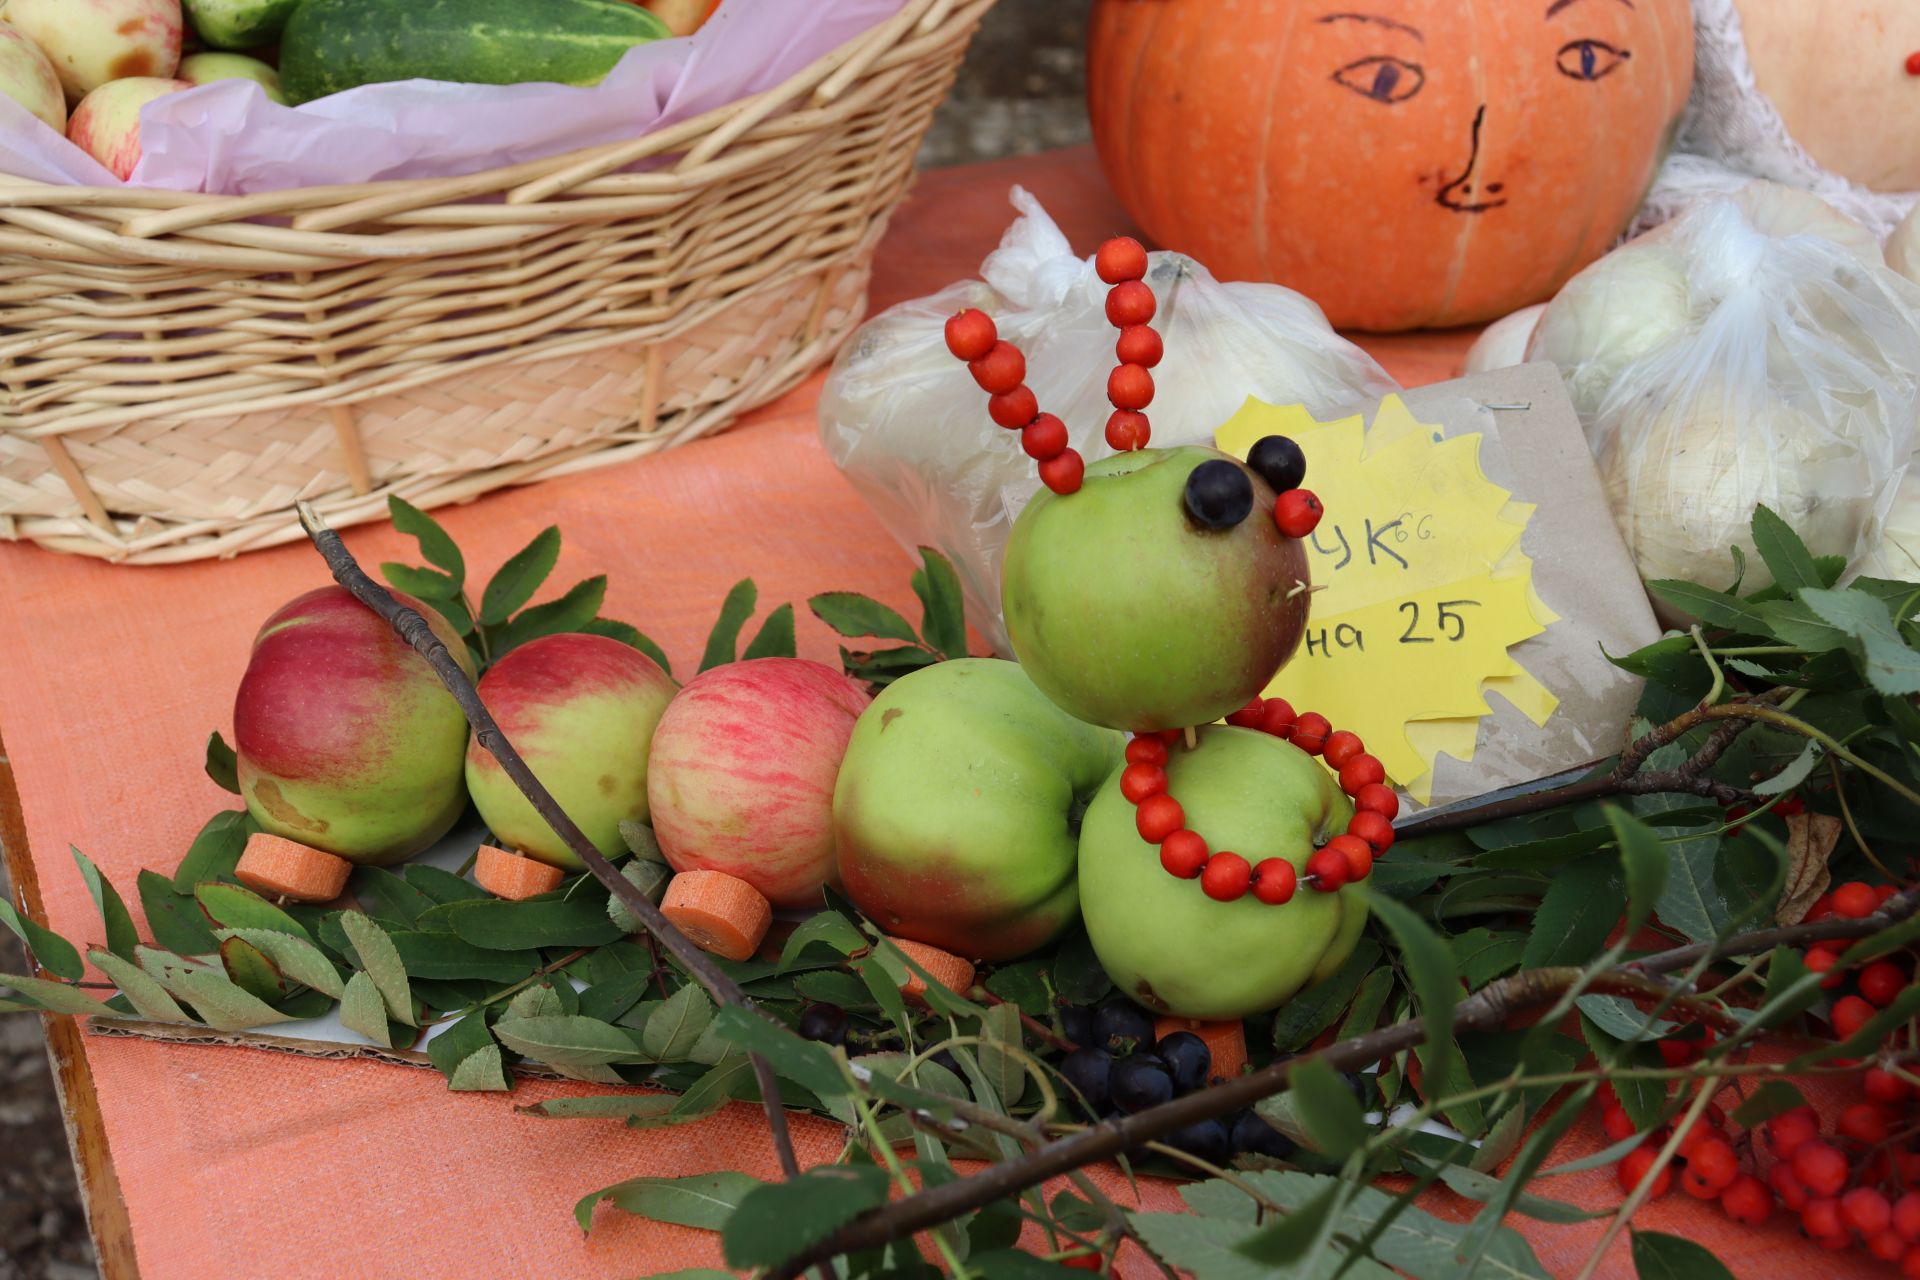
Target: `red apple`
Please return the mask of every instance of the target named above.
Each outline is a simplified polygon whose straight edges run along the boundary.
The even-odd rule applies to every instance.
[[[66,105],[62,87],[49,60],[33,41],[14,27],[0,21],[0,93],[12,98],[56,131],[64,131],[67,118]]]
[[[105,83],[124,78],[173,77],[181,55],[183,21],[180,0],[10,0],[5,7],[5,20],[30,38],[47,55],[70,101],[77,101]]]
[[[151,77],[135,77],[111,81],[90,92],[75,109],[67,127],[67,137],[122,180],[128,180],[142,157],[140,114],[146,104],[171,93],[195,87],[189,81]]]
[[[719,6],[720,0],[640,0],[641,6],[660,18],[676,36],[690,35],[700,27]]]
[[[715,667],[694,679],[672,700],[655,733],[648,766],[648,794],[655,834],[668,861],[678,871],[711,868],[749,881],[779,907],[819,905],[822,883],[835,883],[832,807],[836,777],[855,723],[870,700],[863,686],[825,665],[800,659],[762,658]]]

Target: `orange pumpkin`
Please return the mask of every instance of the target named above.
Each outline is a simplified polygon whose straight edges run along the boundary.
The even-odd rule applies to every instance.
[[[1132,217],[1160,244],[1195,255],[1222,278],[1278,281],[1306,293],[1340,326],[1382,331],[1480,322],[1542,300],[1613,243],[1642,199],[1689,92],[1694,40],[1687,0],[1096,0],[1088,59],[1090,113],[1103,167]]]

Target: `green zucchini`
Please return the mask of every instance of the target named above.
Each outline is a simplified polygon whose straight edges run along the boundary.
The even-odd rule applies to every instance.
[[[209,47],[224,50],[245,50],[273,44],[279,40],[289,17],[301,0],[183,0],[186,14],[194,30]]]
[[[283,90],[294,105],[367,84],[420,78],[461,83],[506,84],[537,82],[589,85],[599,83],[631,46],[672,35],[664,21],[627,0],[302,0],[285,27],[279,56]]]

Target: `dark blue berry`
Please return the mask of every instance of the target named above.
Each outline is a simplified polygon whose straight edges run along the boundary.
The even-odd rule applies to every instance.
[[[1214,1165],[1225,1165],[1233,1153],[1228,1130],[1219,1120],[1207,1119],[1183,1127],[1160,1139],[1162,1143]]]
[[[1211,1052],[1205,1041],[1191,1031],[1176,1031],[1160,1039],[1155,1046],[1155,1052],[1168,1066],[1177,1094],[1185,1094],[1206,1086],[1211,1066]]]
[[[834,1045],[842,1044],[846,1039],[849,1022],[845,1009],[829,1003],[816,1003],[808,1006],[801,1015],[797,1029],[801,1038]]]
[[[1111,1000],[1099,1006],[1094,1015],[1093,1043],[1112,1051],[1124,1053],[1133,1047],[1150,1046],[1154,1040],[1154,1019],[1144,1008],[1122,998]]]
[[[1224,530],[1238,525],[1251,513],[1254,495],[1250,479],[1240,465],[1227,459],[1221,458],[1203,462],[1188,475],[1184,497],[1187,512],[1196,524],[1211,530]]]
[[[1060,1064],[1061,1075],[1080,1096],[1084,1109],[1094,1116],[1102,1115],[1108,1110],[1110,1102],[1109,1081],[1113,1063],[1111,1055],[1101,1048],[1087,1046],[1067,1055]]]
[[[1083,1006],[1067,1005],[1059,1008],[1057,1012],[1062,1037],[1077,1046],[1085,1046],[1093,1043],[1094,1031],[1094,1014],[1092,1010]]]
[[[1277,494],[1299,487],[1303,483],[1306,470],[1306,460],[1300,447],[1288,437],[1275,435],[1264,437],[1254,443],[1248,455],[1248,465],[1265,480]]]
[[[1258,1155],[1281,1160],[1289,1159],[1297,1148],[1294,1142],[1253,1111],[1240,1112],[1234,1121],[1231,1132],[1232,1147],[1236,1153]]]
[[[1109,1094],[1114,1105],[1122,1111],[1132,1114],[1169,1101],[1173,1098],[1173,1085],[1171,1077],[1162,1063],[1148,1055],[1135,1055],[1114,1062],[1109,1078]]]

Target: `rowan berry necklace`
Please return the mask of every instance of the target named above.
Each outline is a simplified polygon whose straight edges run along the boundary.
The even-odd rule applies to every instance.
[[[1250,893],[1268,905],[1289,902],[1301,885],[1326,893],[1367,878],[1375,858],[1391,847],[1398,800],[1380,764],[1354,733],[1336,730],[1318,713],[1296,713],[1284,699],[1257,699],[1226,718],[1229,725],[1266,732],[1325,760],[1356,809],[1345,830],[1309,855],[1301,874],[1286,857],[1268,857],[1255,864],[1236,852],[1210,850],[1204,836],[1186,826],[1184,810],[1168,790],[1169,751],[1191,738],[1191,729],[1173,728],[1133,735],[1119,787],[1135,810],[1140,837],[1159,848],[1162,868],[1179,879],[1197,879],[1207,896],[1226,902]],[[1054,494],[1071,495],[1080,489],[1086,467],[1060,418],[1043,410],[1026,382],[1026,357],[1000,336],[990,315],[969,308],[948,319],[943,336],[951,353],[966,363],[976,382],[989,396],[988,413],[996,425],[1020,432],[1023,451],[1037,461],[1040,479]],[[1158,304],[1145,281],[1148,257],[1138,241],[1123,237],[1105,241],[1095,256],[1096,273],[1109,287],[1104,311],[1119,333],[1115,348],[1118,363],[1107,377],[1107,394],[1113,409],[1105,428],[1105,440],[1117,453],[1146,449],[1151,434],[1147,410],[1155,391],[1152,371],[1165,353],[1162,338],[1151,325]],[[1255,443],[1246,462],[1277,494],[1271,516],[1283,537],[1306,538],[1317,525],[1323,510],[1313,492],[1302,488],[1306,460],[1295,441],[1271,435]],[[1183,500],[1192,522],[1206,529],[1229,529],[1250,515],[1255,493],[1245,469],[1225,458],[1201,463],[1188,477]]]

